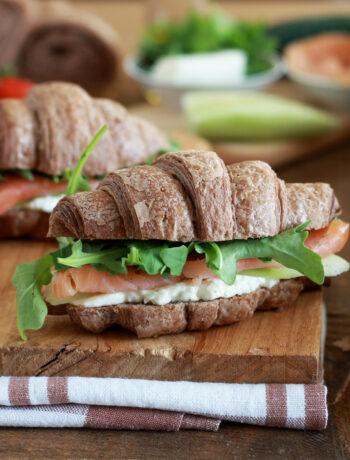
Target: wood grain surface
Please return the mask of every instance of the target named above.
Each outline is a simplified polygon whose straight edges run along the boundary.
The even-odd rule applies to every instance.
[[[296,303],[280,311],[268,311],[255,313],[251,319],[229,326],[211,328],[207,331],[191,332],[140,340],[130,332],[113,329],[97,335],[83,330],[71,322],[68,316],[48,316],[42,329],[28,333],[28,341],[24,342],[19,337],[16,325],[15,300],[14,288],[10,284],[10,279],[16,265],[22,261],[31,261],[52,249],[53,243],[26,241],[2,241],[0,245],[0,295],[3,314],[0,318],[0,375],[27,376],[35,375],[54,376],[73,376],[143,378],[149,379],[257,383],[317,383],[322,377],[320,345],[322,314],[322,291],[318,290],[302,294]]]

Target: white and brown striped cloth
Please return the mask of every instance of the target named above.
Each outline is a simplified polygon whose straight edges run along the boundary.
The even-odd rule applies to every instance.
[[[0,426],[37,427],[76,427],[139,430],[137,429],[176,431],[182,429],[194,429],[216,431],[219,427],[222,420],[268,426],[310,430],[324,430],[327,424],[326,386],[322,385],[282,384],[243,384],[203,383],[180,381],[175,382],[133,379],[73,377],[0,377]]]

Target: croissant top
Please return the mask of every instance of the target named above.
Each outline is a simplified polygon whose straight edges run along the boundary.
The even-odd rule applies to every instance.
[[[165,154],[149,166],[138,166],[111,173],[102,181],[96,191],[76,193],[61,200],[50,217],[49,237],[68,236],[83,239],[155,239],[184,242],[197,240],[206,241],[222,241],[236,239],[259,238],[271,236],[310,220],[309,229],[318,229],[327,226],[332,218],[342,212],[332,188],[327,183],[297,183],[287,184],[278,177],[268,164],[260,161],[246,161],[225,166],[215,152],[193,151]]]
[[[104,174],[122,167],[143,162],[150,157],[155,156],[161,150],[169,147],[166,137],[153,125],[146,121],[130,115],[124,107],[118,103],[107,99],[93,99],[80,86],[69,83],[54,82],[35,85],[24,100],[6,99],[0,101],[0,169],[32,169],[52,175],[61,175],[66,168],[73,169],[85,148],[100,128],[106,123],[109,128],[95,148],[85,166],[84,173],[90,176]]]

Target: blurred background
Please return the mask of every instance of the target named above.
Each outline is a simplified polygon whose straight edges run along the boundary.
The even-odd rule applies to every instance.
[[[54,80],[66,80],[79,84],[94,96],[117,99],[129,107],[131,111],[156,123],[185,148],[214,148],[226,162],[248,159],[263,159],[277,168],[347,143],[350,137],[350,1],[278,1],[248,0],[244,1],[160,0],[0,0],[0,97],[23,97],[31,83]]]

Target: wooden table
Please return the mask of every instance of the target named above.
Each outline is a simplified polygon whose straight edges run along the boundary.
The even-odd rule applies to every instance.
[[[306,432],[258,427],[244,425],[224,423],[217,433],[197,432],[162,433],[154,432],[130,432],[104,431],[81,429],[18,429],[6,428],[0,429],[0,458],[75,458],[151,458],[204,459],[215,458],[260,459],[273,458],[294,459],[298,458],[317,459],[344,459],[350,456],[350,431],[349,427],[350,413],[350,367],[349,352],[343,351],[341,347],[346,348],[346,341],[335,343],[350,334],[350,273],[335,279],[331,287],[326,290],[326,300],[328,308],[328,328],[325,359],[325,378],[328,388],[329,426],[324,432]],[[344,219],[350,220],[350,149],[348,145],[339,150],[318,156],[280,171],[280,176],[289,181],[328,181],[334,186],[343,208]],[[344,257],[350,260],[350,244],[344,251]]]

